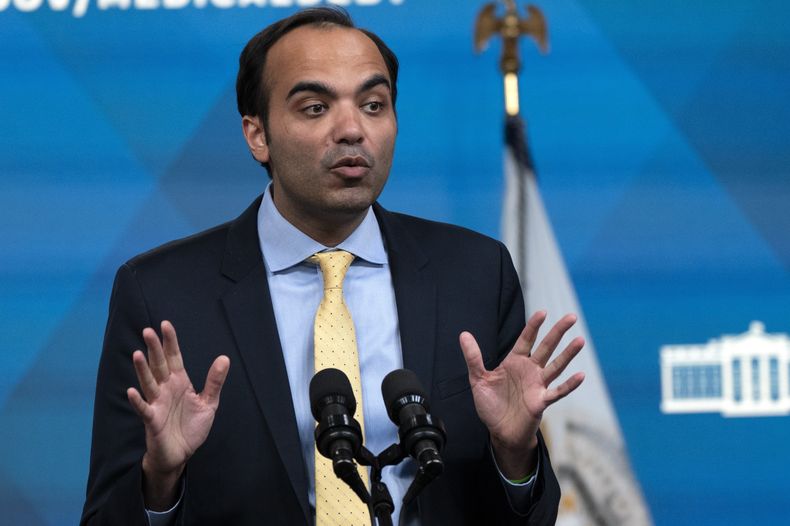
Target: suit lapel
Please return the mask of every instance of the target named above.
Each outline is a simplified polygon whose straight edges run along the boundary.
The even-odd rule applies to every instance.
[[[436,331],[436,283],[430,271],[429,260],[417,242],[397,216],[384,210],[380,205],[374,204],[374,210],[378,218],[387,247],[397,308],[404,367],[415,372],[429,393],[433,384],[433,377]]]
[[[259,198],[234,222],[229,231],[223,262],[222,273],[236,283],[221,297],[227,317],[258,404],[266,421],[308,524],[312,522],[307,496],[308,485],[289,384],[272,305],[265,269],[260,251],[257,230],[257,213],[260,203]]]

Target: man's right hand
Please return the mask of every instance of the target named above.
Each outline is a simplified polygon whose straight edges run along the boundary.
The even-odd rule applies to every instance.
[[[142,333],[148,352],[148,361],[141,350],[133,352],[133,362],[143,395],[131,386],[126,392],[132,406],[142,419],[145,426],[146,450],[142,463],[143,475],[143,490],[146,508],[155,511],[167,510],[177,502],[179,482],[187,461],[205,441],[211,428],[219,402],[220,393],[230,366],[230,359],[226,356],[219,356],[209,369],[203,391],[197,394],[184,368],[175,330],[170,322],[164,320],[161,324],[162,342],[152,328],[145,328]]]

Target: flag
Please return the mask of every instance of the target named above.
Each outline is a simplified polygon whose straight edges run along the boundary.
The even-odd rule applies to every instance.
[[[541,198],[521,118],[517,116],[507,116],[505,131],[506,144],[504,164],[505,194],[502,218],[503,239],[512,256],[521,281],[528,315],[537,310],[547,310],[548,317],[544,327],[549,327],[566,313],[575,313],[579,319],[560,345],[561,350],[575,336],[584,336],[586,345],[557,382],[561,382],[576,371],[585,371],[585,381],[576,391],[547,410],[541,427],[547,440],[554,469],[562,489],[559,518],[557,524],[561,526],[611,526],[618,525],[639,526],[653,524],[640,488],[632,472],[623,438],[582,312]]]

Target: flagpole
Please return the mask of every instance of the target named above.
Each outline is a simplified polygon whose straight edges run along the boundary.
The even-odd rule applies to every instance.
[[[505,97],[504,174],[505,189],[502,216],[502,238],[510,253],[522,284],[527,312],[543,309],[548,312],[548,320],[555,320],[565,312],[577,313],[577,322],[566,338],[582,337],[586,343],[584,351],[577,356],[565,372],[566,377],[580,370],[585,372],[585,381],[576,393],[555,406],[542,422],[541,428],[552,456],[552,463],[563,491],[557,524],[561,526],[611,526],[625,524],[632,526],[651,526],[650,513],[629,461],[625,442],[573,285],[540,194],[522,120],[519,113],[518,77],[519,72],[518,41],[522,35],[530,35],[545,54],[547,47],[545,18],[537,8],[528,5],[529,16],[525,19],[519,17],[514,0],[487,3],[478,16],[475,27],[475,47],[480,52],[492,36],[500,35],[504,41],[500,65],[503,75]],[[497,17],[497,7],[505,3],[505,15]]]
[[[544,55],[548,50],[547,25],[542,11],[533,5],[527,6],[528,16],[523,19],[519,14],[514,0],[504,0],[505,12],[501,18],[496,16],[497,2],[492,2],[485,5],[478,15],[475,27],[475,48],[478,53],[486,48],[489,40],[495,35],[501,36],[503,43],[500,69],[503,75],[504,99],[507,119],[506,130],[514,127],[518,128],[517,134],[523,133],[523,122],[520,116],[518,77],[521,67],[519,56],[519,39],[526,35],[532,37]],[[525,288],[527,284],[527,262],[525,257],[526,221],[527,213],[521,213],[518,218],[516,228],[516,246],[513,254],[518,274]],[[526,211],[526,181],[521,176],[517,182],[518,210]]]

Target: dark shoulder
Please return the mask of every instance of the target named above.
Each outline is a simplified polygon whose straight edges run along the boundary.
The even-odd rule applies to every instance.
[[[430,250],[432,246],[445,250],[452,247],[497,252],[504,249],[504,244],[493,238],[467,228],[452,224],[430,220],[400,213],[385,211],[387,219],[400,226],[412,236],[421,246]]]
[[[180,273],[196,274],[202,271],[216,273],[225,260],[241,260],[252,266],[262,261],[257,235],[257,211],[260,205],[260,196],[240,215],[232,220],[187,237],[175,240],[138,255],[127,262],[126,266],[138,275],[147,273],[171,276]]]
[[[175,271],[186,268],[197,269],[204,265],[209,264],[216,268],[217,263],[221,260],[232,221],[230,221],[184,238],[174,240],[140,254],[125,263],[135,274],[139,273],[158,272],[165,270]]]

